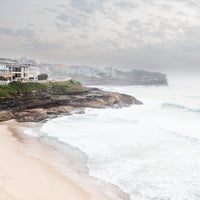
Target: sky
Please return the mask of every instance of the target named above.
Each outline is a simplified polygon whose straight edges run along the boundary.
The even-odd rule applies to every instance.
[[[200,68],[200,0],[0,0],[0,56],[13,57],[13,58],[24,56],[36,59],[40,61],[53,63],[76,64],[88,65],[100,67],[110,66],[125,69],[133,68],[165,71],[167,69],[178,69],[191,70]]]

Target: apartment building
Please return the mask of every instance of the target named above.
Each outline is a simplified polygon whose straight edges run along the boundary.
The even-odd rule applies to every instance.
[[[6,66],[8,69],[8,73],[12,76],[12,80],[28,81],[29,81],[29,69],[30,65],[25,64],[21,64],[15,63],[17,64],[7,64]]]
[[[23,57],[22,58],[17,60],[17,59],[4,58],[0,58],[0,76],[2,76],[8,80],[11,81],[17,81],[15,80],[24,81],[36,81],[38,80],[38,76],[40,73],[39,67],[35,61],[30,59],[25,59],[27,58]]]

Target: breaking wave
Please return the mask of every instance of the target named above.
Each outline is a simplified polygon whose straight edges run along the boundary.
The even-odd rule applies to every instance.
[[[144,105],[138,106],[134,105],[130,107],[119,109],[86,109],[85,114],[80,115],[76,114],[55,119],[50,120],[40,129],[43,136],[71,146],[78,149],[87,156],[87,165],[90,175],[111,184],[117,185],[120,189],[129,194],[132,200],[153,200],[157,199],[168,200],[200,200],[200,192],[199,188],[200,182],[200,161],[199,157],[200,153],[200,125],[199,127],[200,116],[192,113],[200,113],[200,109],[194,109],[199,107],[199,102],[197,98],[188,98],[188,92],[191,96],[199,93],[193,90],[193,95],[190,90],[183,92],[176,88],[150,87],[126,87],[116,88],[116,87],[111,90],[132,95],[143,101]]]
[[[170,103],[163,103],[162,106],[162,108],[166,108],[177,109],[189,112],[200,113],[200,109],[195,109],[189,108],[183,105],[181,105]]]

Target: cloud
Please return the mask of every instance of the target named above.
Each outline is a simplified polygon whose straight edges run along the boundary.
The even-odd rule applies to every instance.
[[[19,29],[14,32],[14,35],[17,36],[25,37],[29,39],[34,38],[34,32],[31,30],[27,28],[25,29],[26,28],[22,29]]]
[[[69,15],[65,14],[61,14],[56,18],[64,22],[65,24],[65,25],[73,27],[77,27],[75,28],[80,27],[87,26],[88,24],[86,19],[85,18],[84,20],[85,16],[84,14],[81,14],[74,16]]]
[[[70,3],[70,7],[73,9],[80,11],[81,13],[85,13],[89,14],[93,13],[98,9],[102,9],[102,6],[103,0],[102,1],[98,0],[93,1],[87,0],[71,0],[69,1]]]
[[[0,34],[9,35],[19,37],[24,37],[30,39],[34,37],[34,32],[31,30],[27,28],[21,29],[12,29],[8,27],[0,27]]]
[[[9,28],[1,28],[0,26],[0,34],[4,34],[11,35],[13,34],[13,31]]]
[[[113,4],[121,9],[124,9],[129,10],[135,8],[136,8],[140,5],[136,2],[132,1],[118,1]]]
[[[77,62],[90,63],[98,65],[119,65],[129,67],[135,67],[140,66],[144,68],[150,66],[150,68],[176,65],[183,66],[189,65],[190,62],[197,66],[200,61],[198,57],[200,42],[200,2],[191,0],[162,0],[158,1],[154,0],[54,0],[50,1],[46,0],[41,1],[37,0],[21,0],[17,1],[13,0],[0,0],[0,41],[4,41],[0,48],[1,52],[8,48],[4,40],[9,41],[12,36],[12,42],[17,48],[12,47],[12,51],[33,54],[37,57],[46,57],[50,56],[52,60],[66,62]]]

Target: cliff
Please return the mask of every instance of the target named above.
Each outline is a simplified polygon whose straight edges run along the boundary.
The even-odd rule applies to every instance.
[[[58,115],[70,113],[73,110],[82,110],[87,107],[95,108],[116,107],[127,106],[133,104],[142,104],[140,101],[133,97],[128,95],[103,91],[96,88],[83,88],[78,82],[72,81],[70,85],[71,89],[62,86],[70,83],[68,82],[62,82],[62,84],[54,83],[52,86],[52,83],[47,85],[41,84],[36,86],[41,90],[34,90],[36,85],[31,85],[32,89],[28,88],[24,89],[23,88],[24,92],[20,92],[16,94],[8,96],[4,94],[4,96],[0,96],[0,121],[4,121],[12,119],[16,119],[21,122],[34,121],[41,121],[45,119],[50,118],[57,117]],[[13,83],[16,88],[16,84],[22,84],[20,83]],[[73,87],[75,83],[75,85],[79,87]],[[9,88],[9,91],[12,91],[11,88]],[[19,91],[23,90],[18,88]],[[22,86],[25,87],[25,85]],[[0,89],[1,92],[1,86]]]

